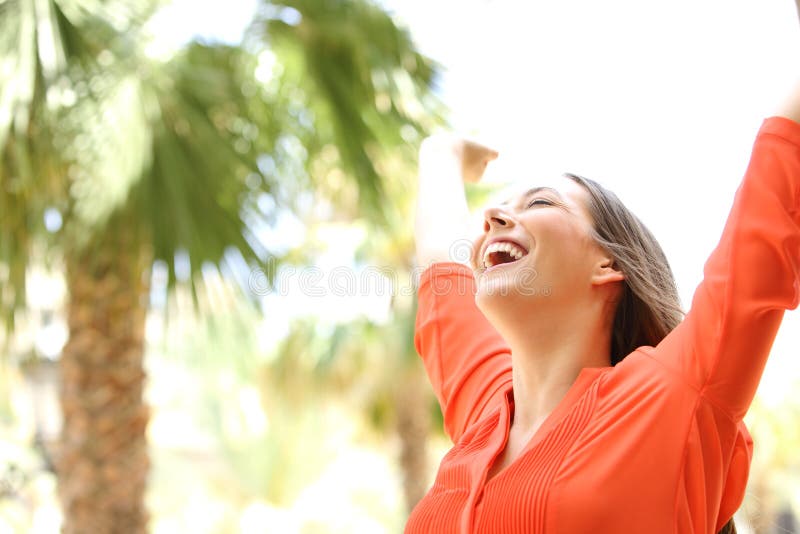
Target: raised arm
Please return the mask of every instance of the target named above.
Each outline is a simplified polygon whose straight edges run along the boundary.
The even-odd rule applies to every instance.
[[[786,110],[787,117],[775,117],[765,120],[755,141],[751,159],[745,176],[736,193],[733,205],[719,243],[705,264],[703,280],[695,292],[690,310],[683,322],[659,344],[654,353],[667,365],[676,367],[702,395],[736,419],[743,418],[754,396],[773,342],[785,310],[795,308],[800,298],[800,124],[791,119],[800,119],[795,112],[800,109],[800,94]]]
[[[796,122],[800,123],[800,79],[797,79],[794,89],[790,93],[788,97],[777,112],[776,116],[780,116]],[[800,0],[798,0],[798,11],[800,11]]]
[[[475,283],[471,269],[462,263],[468,262],[468,254],[459,255],[453,245],[464,244],[469,236],[469,215],[462,182],[480,180],[488,162],[497,157],[497,153],[485,147],[456,138],[438,136],[426,140],[420,150],[420,169],[415,231],[417,259],[420,266],[427,267],[420,278],[415,336],[415,345],[421,357],[441,407],[447,432],[455,443],[469,425],[478,420],[488,407],[493,406],[510,387],[511,379],[509,347],[477,308],[474,301]]]
[[[415,240],[418,265],[427,266],[434,262],[445,262],[456,261],[468,264],[468,260],[453,255],[453,247],[469,241],[469,217],[463,182],[478,182],[483,175],[488,163],[498,156],[497,152],[477,143],[445,134],[440,134],[425,139],[420,147],[419,158],[419,177],[415,227]]]

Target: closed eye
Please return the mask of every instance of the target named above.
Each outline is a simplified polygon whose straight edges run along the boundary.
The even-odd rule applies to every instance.
[[[533,206],[538,204],[545,205],[553,205],[553,203],[548,200],[539,198],[539,199],[532,199],[526,207],[529,208]]]

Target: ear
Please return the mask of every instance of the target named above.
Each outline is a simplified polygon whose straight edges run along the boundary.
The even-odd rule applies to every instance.
[[[592,273],[592,284],[599,286],[610,283],[621,281],[625,279],[625,277],[621,270],[618,269],[615,260],[609,255],[602,255],[595,264]]]

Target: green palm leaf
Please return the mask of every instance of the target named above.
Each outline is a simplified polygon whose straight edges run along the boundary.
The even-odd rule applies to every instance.
[[[253,31],[265,35],[287,69],[286,76],[311,94],[308,98],[321,144],[333,142],[337,148],[341,163],[358,185],[358,205],[362,213],[377,221],[385,221],[382,205],[385,201],[383,181],[375,163],[383,150],[404,150],[410,158],[414,157],[408,142],[417,140],[422,132],[440,119],[438,103],[430,93],[435,81],[436,64],[416,52],[408,32],[398,29],[388,14],[371,3],[349,0],[318,2],[311,0],[291,0],[277,4],[267,4],[254,24]]]
[[[313,185],[330,211],[393,222],[383,205],[387,179],[380,164],[389,152],[410,162],[415,157],[412,145],[435,119],[437,104],[431,93],[435,66],[416,52],[407,34],[397,29],[385,13],[365,1],[298,1],[279,8],[265,3],[246,47],[192,44],[168,60],[158,61],[143,55],[140,23],[155,4],[92,0],[6,0],[0,3],[0,304],[8,324],[24,301],[25,272],[37,247],[65,258],[70,338],[61,355],[64,426],[57,470],[64,500],[65,532],[107,531],[112,525],[135,530],[145,528],[142,505],[147,459],[144,428],[148,417],[141,396],[145,375],[142,366],[149,269],[155,259],[167,264],[169,286],[186,281],[196,295],[195,275],[209,263],[217,264],[246,286],[248,269],[277,255],[266,235],[279,213],[300,207]],[[47,208],[60,212],[64,227],[48,235],[42,222]],[[294,9],[301,17],[297,25],[269,15],[269,9]],[[269,53],[277,59],[271,78],[258,73]],[[126,482],[109,484],[109,472]]]

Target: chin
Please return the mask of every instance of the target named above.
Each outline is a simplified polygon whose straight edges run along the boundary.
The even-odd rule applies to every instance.
[[[538,273],[534,268],[521,268],[508,264],[494,267],[482,272],[476,272],[476,298],[501,299],[519,297],[535,297],[544,295],[548,292],[541,285]]]
[[[493,315],[519,314],[521,310],[535,308],[541,306],[535,302],[540,300],[539,295],[531,295],[521,291],[512,285],[492,284],[488,286],[480,285],[476,289],[475,300],[476,305],[486,316]]]

